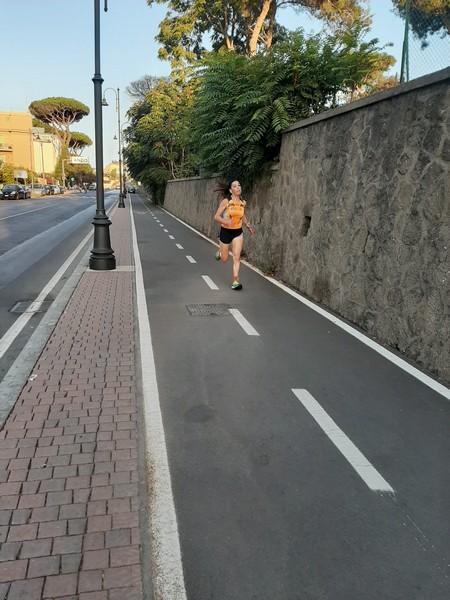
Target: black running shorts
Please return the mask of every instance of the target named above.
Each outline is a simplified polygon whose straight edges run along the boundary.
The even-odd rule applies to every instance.
[[[239,237],[243,232],[242,228],[236,229],[228,229],[221,227],[219,239],[224,244],[230,244],[234,238]]]

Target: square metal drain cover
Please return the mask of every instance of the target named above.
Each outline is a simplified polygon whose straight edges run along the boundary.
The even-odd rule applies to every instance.
[[[226,316],[230,315],[229,311],[230,305],[228,304],[194,304],[192,305],[186,305],[186,307],[191,316]]]
[[[53,301],[51,300],[47,300],[39,302],[33,301],[19,301],[14,304],[9,310],[9,312],[16,313],[37,313],[46,312],[50,307]]]

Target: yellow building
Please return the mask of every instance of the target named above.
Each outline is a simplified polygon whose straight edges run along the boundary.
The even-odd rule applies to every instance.
[[[0,162],[18,167],[22,167],[28,171],[33,171],[42,176],[53,173],[61,152],[61,143],[56,135],[47,133],[41,128],[34,128],[32,124],[32,117],[31,113],[7,112],[0,112]]]

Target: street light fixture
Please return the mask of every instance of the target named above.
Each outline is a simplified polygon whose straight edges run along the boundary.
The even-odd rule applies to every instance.
[[[94,29],[95,51],[95,71],[93,79],[94,87],[95,129],[96,186],[96,213],[92,222],[94,226],[94,244],[89,262],[89,265],[92,270],[112,270],[116,268],[116,262],[114,254],[110,244],[110,236],[109,229],[111,222],[105,213],[104,200],[103,161],[103,138],[102,115],[102,87],[103,79],[100,73],[100,0],[94,0]],[[107,0],[104,0],[104,10],[107,11]]]
[[[118,139],[119,153],[119,182],[120,186],[119,197],[119,201],[118,208],[125,208],[124,199],[125,195],[123,186],[122,177],[122,155],[121,136],[120,113],[120,88],[115,89],[110,87],[105,89],[103,93],[102,106],[108,106],[105,95],[106,91],[111,90],[115,92],[116,98],[116,109],[118,121],[118,138],[115,137],[114,139]]]

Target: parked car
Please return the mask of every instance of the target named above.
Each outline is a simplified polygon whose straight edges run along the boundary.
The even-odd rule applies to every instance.
[[[88,187],[88,190],[96,190],[96,185],[95,183],[91,183]]]
[[[66,189],[64,186],[60,186],[60,193],[63,194],[65,193]]]
[[[24,198],[24,193],[21,186],[16,184],[6,184],[0,192],[0,199],[17,199]]]
[[[46,195],[54,195],[54,190],[53,190],[51,185],[50,184],[46,184],[44,187],[45,189]]]
[[[31,198],[31,189],[25,185],[21,185],[20,187],[21,187],[23,193],[23,197],[24,199]]]
[[[43,184],[35,183],[30,185],[32,195],[36,197],[43,196],[47,195],[46,194],[45,186]]]
[[[60,187],[57,185],[50,185],[51,190],[53,195],[59,195],[60,193]]]
[[[127,189],[128,192],[131,193],[136,193],[136,188],[133,186],[129,186]]]

